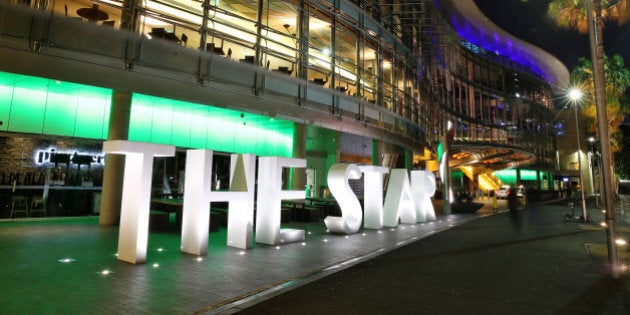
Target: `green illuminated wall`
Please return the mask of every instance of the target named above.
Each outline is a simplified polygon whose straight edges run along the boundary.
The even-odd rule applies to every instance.
[[[144,95],[134,93],[130,122],[129,140],[174,145],[181,147],[202,148],[235,153],[252,153],[263,156],[292,156],[293,130],[293,123],[244,112],[241,118],[241,112],[186,102]]]
[[[129,140],[173,145],[188,148],[201,148],[234,153],[248,153],[264,156],[292,156],[293,130],[293,123],[258,115],[241,112],[197,104],[137,94],[133,95]],[[107,136],[112,91],[108,89],[29,76],[0,72],[0,119],[3,123],[0,127],[1,131],[51,135],[104,140]]]
[[[96,139],[104,139],[107,134],[107,124],[109,117],[109,107],[111,95],[111,90],[42,78],[0,72],[0,118],[3,122],[0,131],[4,131],[43,134]]]
[[[504,169],[506,170],[494,171],[494,175],[498,178],[504,183],[508,185],[517,185],[517,178],[516,169]],[[536,175],[537,171],[535,170],[521,169],[520,171],[521,181],[536,181],[537,177]],[[543,178],[544,172],[541,171],[540,178]]]

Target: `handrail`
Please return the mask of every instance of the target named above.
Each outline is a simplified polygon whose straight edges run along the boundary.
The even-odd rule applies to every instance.
[[[0,7],[5,12],[4,19],[0,21],[0,38],[5,37],[14,39],[10,41],[0,40],[0,46],[26,50],[30,47],[21,42],[37,43],[37,49],[30,48],[41,55],[54,56],[89,64],[127,72],[134,72],[195,84],[199,84],[199,78],[205,86],[217,82],[223,82],[243,93],[242,87],[259,88],[236,81],[231,81],[222,76],[214,75],[213,69],[224,67],[247,70],[254,75],[271,76],[275,80],[298,86],[303,90],[317,91],[329,96],[330,101],[334,97],[343,98],[345,102],[353,105],[335,112],[339,118],[352,119],[355,123],[389,132],[398,136],[392,138],[408,147],[417,147],[425,142],[423,128],[408,119],[381,107],[376,106],[356,97],[340,95],[333,89],[327,89],[311,84],[305,80],[274,73],[263,68],[241,64],[221,57],[176,45],[172,43],[149,40],[140,35],[104,27],[5,3],[1,3]],[[304,95],[269,90],[269,86],[265,85],[262,89],[267,89],[266,97],[271,94],[296,99],[296,102],[284,103],[298,106],[306,101],[308,110],[314,110],[318,107],[333,107],[332,101],[324,102],[311,99],[299,101]],[[369,117],[365,115],[365,107],[378,114]],[[33,24],[33,31],[25,33],[25,29],[29,29]],[[150,51],[148,46],[161,48]]]

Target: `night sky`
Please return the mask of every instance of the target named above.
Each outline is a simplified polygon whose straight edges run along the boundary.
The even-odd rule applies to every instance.
[[[541,48],[554,55],[566,65],[570,72],[580,57],[590,57],[590,52],[588,35],[581,35],[576,31],[559,28],[547,15],[547,7],[550,1],[546,0],[474,0],[477,5],[486,16],[497,25],[509,33]],[[620,26],[615,23],[606,23],[604,30],[604,48],[607,55],[619,54],[623,56],[626,67],[630,67],[630,22]]]

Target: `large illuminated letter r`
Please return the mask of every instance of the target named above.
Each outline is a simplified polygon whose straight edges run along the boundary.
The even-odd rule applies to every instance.
[[[421,222],[432,221],[436,220],[435,210],[434,209],[430,198],[434,195],[436,188],[436,183],[435,176],[432,172],[424,171],[411,171],[411,188],[415,205],[416,215],[416,221]]]

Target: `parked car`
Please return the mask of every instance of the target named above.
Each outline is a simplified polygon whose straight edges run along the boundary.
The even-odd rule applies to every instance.
[[[495,193],[497,199],[507,199],[510,188],[510,186],[505,185],[498,189]]]

